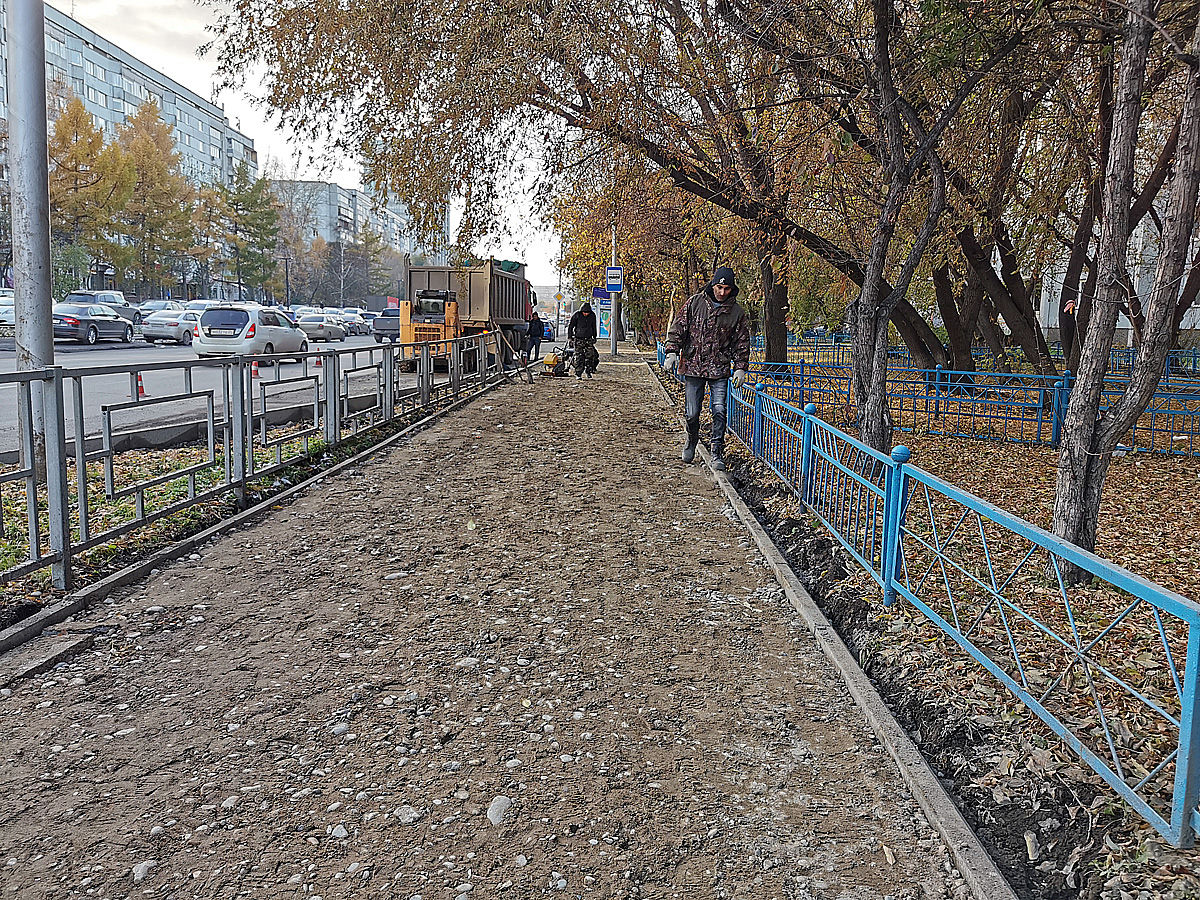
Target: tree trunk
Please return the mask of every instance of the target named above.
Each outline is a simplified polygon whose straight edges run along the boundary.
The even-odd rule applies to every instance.
[[[912,356],[916,368],[933,368],[937,365],[946,365],[948,361],[945,349],[937,335],[925,320],[907,300],[901,300],[892,311],[890,322],[894,325]]]
[[[1097,289],[1091,317],[1083,337],[1079,369],[1063,424],[1052,527],[1056,535],[1089,551],[1094,550],[1103,486],[1118,435],[1111,429],[1101,429],[1098,417],[1102,391],[1119,310],[1125,295],[1130,210],[1133,198],[1134,163],[1141,112],[1141,96],[1150,41],[1154,0],[1132,0],[1125,22],[1123,45],[1118,66],[1109,163],[1105,173],[1101,215],[1101,237],[1096,259]],[[1087,574],[1073,569],[1064,574],[1074,583],[1084,580]]]
[[[975,371],[972,351],[972,339],[983,293],[975,276],[969,275],[962,292],[963,299],[961,312],[957,302],[948,263],[935,268],[932,273],[936,299],[947,333],[950,348],[952,369],[956,371]]]
[[[763,291],[763,307],[764,359],[766,363],[786,363],[788,358],[786,318],[788,314],[787,279],[785,273],[779,270],[786,262],[787,240],[783,233],[769,234],[758,230],[755,239]]]

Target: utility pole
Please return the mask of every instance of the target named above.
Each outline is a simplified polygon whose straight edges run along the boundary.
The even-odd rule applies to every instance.
[[[284,306],[289,308],[291,307],[290,288],[290,280],[289,265],[291,257],[289,256],[283,256],[282,260],[285,266],[285,295]]]
[[[610,320],[609,324],[610,340],[610,356],[615,359],[617,355],[617,333],[620,322],[621,308],[620,293],[610,294]],[[616,245],[615,222],[612,227],[611,266],[616,266],[617,262]]]
[[[50,230],[44,5],[42,0],[8,0],[7,11],[8,54],[7,67],[9,130],[8,150],[11,178],[12,239],[16,322],[16,366],[18,371],[38,370],[54,365],[52,319]],[[34,383],[31,395],[32,409],[26,411],[22,392],[20,422],[22,431],[32,422],[34,459],[28,460],[40,477],[45,474],[46,456],[44,414],[40,383]]]

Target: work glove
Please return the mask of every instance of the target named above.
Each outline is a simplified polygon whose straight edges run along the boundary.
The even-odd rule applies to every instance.
[[[732,385],[735,390],[740,389],[746,381],[747,373],[743,370],[739,369],[734,371],[732,378]]]
[[[676,353],[670,353],[666,355],[663,365],[663,369],[668,372],[672,372],[677,369],[679,361],[679,355]]]

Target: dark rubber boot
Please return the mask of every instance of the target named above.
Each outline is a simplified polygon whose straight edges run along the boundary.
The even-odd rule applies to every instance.
[[[723,460],[723,444],[714,442],[712,445],[711,464],[713,471],[720,472],[726,471],[726,467]]]
[[[694,423],[690,422],[687,423],[687,442],[682,452],[681,458],[684,463],[690,463],[694,460],[699,438],[699,420]]]

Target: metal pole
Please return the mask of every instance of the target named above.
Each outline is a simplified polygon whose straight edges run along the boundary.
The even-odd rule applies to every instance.
[[[44,6],[42,0],[8,0],[7,14],[8,50],[7,70],[9,127],[8,153],[11,170],[11,208],[16,327],[16,370],[27,371],[51,367],[54,362],[51,285],[52,281],[48,179],[48,156]],[[45,425],[40,381],[31,394],[33,466],[39,476],[45,472]],[[18,422],[25,423],[26,417],[18,415]]]
[[[609,324],[610,340],[610,354],[613,359],[617,357],[617,329],[620,312],[620,294],[610,293],[610,320]],[[612,227],[611,259],[610,266],[616,266],[616,246],[615,223]]]
[[[290,292],[290,278],[289,267],[290,257],[284,257],[285,269],[285,303],[284,305],[290,309],[291,305]]]

